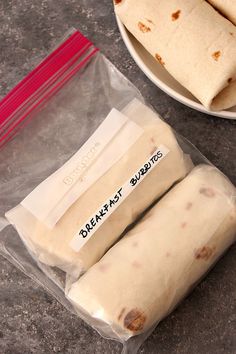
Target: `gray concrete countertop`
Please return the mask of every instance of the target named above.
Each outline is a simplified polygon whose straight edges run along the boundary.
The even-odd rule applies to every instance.
[[[152,104],[175,129],[190,140],[218,167],[236,184],[236,122],[210,117],[190,109],[175,101],[162,92],[151,83],[137,67],[126,50],[117,28],[111,0],[0,0],[0,96],[6,94],[34,65],[35,59],[42,59],[51,46],[71,27],[76,27],[91,39],[103,52],[140,90],[148,102]],[[38,286],[4,259],[0,257],[0,353],[5,354],[24,354],[35,353],[40,354],[59,353],[84,354],[119,353],[120,345],[103,339],[79,319],[72,315],[65,309],[42,288]],[[160,324],[153,334],[142,347],[140,353],[147,354],[236,354],[236,248],[234,245],[207,277],[179,307],[176,311]]]

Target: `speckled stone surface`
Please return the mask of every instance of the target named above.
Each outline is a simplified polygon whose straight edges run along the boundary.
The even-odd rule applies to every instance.
[[[236,122],[210,117],[190,109],[173,100],[153,85],[140,71],[130,57],[122,41],[116,25],[111,1],[107,0],[31,0],[0,0],[0,96],[6,94],[47,52],[56,41],[71,27],[76,27],[91,39],[103,52],[140,90],[148,102],[152,104],[175,129],[190,140],[216,165],[236,183]],[[38,286],[4,259],[0,259],[0,354],[40,354],[59,353],[82,354],[119,353],[120,348],[118,344],[103,339],[85,324],[67,311],[42,288]],[[236,354],[236,248],[234,245],[207,277],[173,314],[163,321],[142,347],[140,353],[149,354]]]

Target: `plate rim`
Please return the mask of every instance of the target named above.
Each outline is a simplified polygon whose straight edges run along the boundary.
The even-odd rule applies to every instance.
[[[194,101],[188,98],[177,92],[162,81],[155,75],[152,72],[141,58],[135,49],[128,35],[128,31],[116,14],[116,19],[121,36],[130,54],[138,66],[145,75],[159,88],[168,95],[179,102],[191,108],[206,114],[217,117],[227,119],[236,120],[236,112],[231,112],[226,110],[217,112],[207,110],[202,104]]]

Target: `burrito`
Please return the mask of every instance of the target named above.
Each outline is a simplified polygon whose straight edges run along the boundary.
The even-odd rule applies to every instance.
[[[236,105],[236,27],[222,16],[210,5],[206,1],[198,0],[174,0],[170,1],[162,0],[147,0],[143,1],[127,0],[115,0],[115,9],[116,13],[125,26],[156,59],[159,64],[164,66],[169,73],[195,96],[207,109],[216,111],[229,108]]]
[[[118,162],[117,162],[100,178],[74,202],[51,230],[45,224],[32,215],[32,213],[20,204],[5,215],[15,227],[22,238],[37,260],[50,266],[57,267],[70,274],[77,277],[80,273],[85,271],[100,259],[107,250],[120,236],[126,227],[132,223],[147,207],[164,193],[177,181],[185,177],[192,165],[190,160],[182,151],[169,125],[162,121],[153,111],[137,100],[133,100],[124,110],[124,113],[143,129],[143,133]],[[96,231],[78,251],[71,247],[71,241],[85,223],[89,221],[96,211],[103,206],[107,199],[112,197],[122,184],[133,176],[162,143],[169,151],[169,152],[134,189],[100,226]],[[119,199],[119,195],[115,196]]]
[[[236,25],[236,2],[231,0],[208,0],[209,4],[210,3],[226,17],[234,24]]]
[[[72,286],[68,294],[68,298],[83,317],[92,323],[97,325],[97,329],[102,331],[106,324],[111,327],[114,337],[124,340],[153,328],[160,321],[173,310],[176,306],[235,240],[236,226],[236,189],[216,168],[205,165],[198,165],[187,177],[164,196],[126,236],[107,252],[107,254]]]

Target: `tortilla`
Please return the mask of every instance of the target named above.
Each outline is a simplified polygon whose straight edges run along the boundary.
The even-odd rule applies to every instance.
[[[120,241],[95,265],[77,282],[73,284],[69,292],[68,296],[79,312],[84,314],[85,318],[94,326],[97,321],[98,330],[104,328],[105,324],[110,326],[114,336],[123,340],[146,331],[158,323],[171,312],[201,278],[235,240],[236,226],[236,191],[234,186],[214,167],[203,165],[196,168],[181,182],[169,192],[146,214],[145,218]]]
[[[222,16],[210,5],[206,1],[198,0],[175,0],[171,1],[161,0],[147,0],[143,1],[129,0],[121,0],[115,2],[115,9],[116,13],[125,26],[156,59],[159,64],[164,66],[169,73],[195,96],[207,109],[216,111],[226,109],[236,105],[236,27]]]
[[[185,156],[178,143],[170,126],[164,122],[150,109],[135,99],[123,112],[144,129],[141,136],[115,165],[114,165],[100,178],[68,209],[52,230],[37,219],[20,204],[5,215],[15,227],[28,247],[33,253],[36,259],[48,265],[57,267],[70,274],[76,276],[85,271],[100,259],[107,250],[120,236],[126,227],[132,223],[154,200],[163,194],[177,181],[185,177],[191,167],[191,163]],[[97,210],[102,208],[107,199],[112,197],[117,190],[139,170],[152,154],[162,143],[169,149],[169,153],[153,169],[132,192],[104,222],[81,249],[77,253],[70,245],[71,240],[86,222],[88,222]]]
[[[208,0],[209,4],[210,3],[226,17],[234,24],[236,25],[236,2],[231,0]]]

